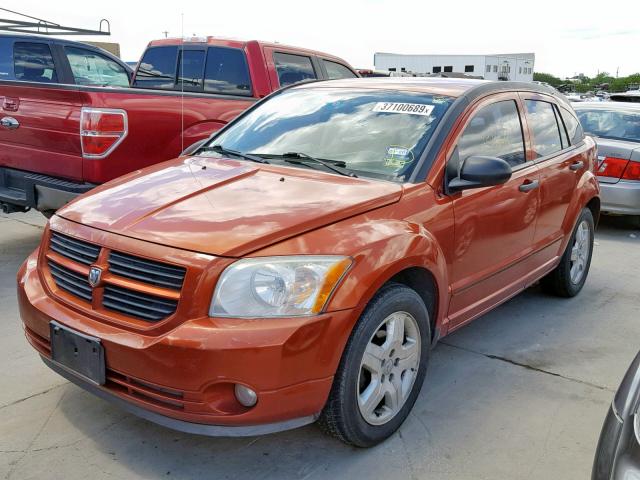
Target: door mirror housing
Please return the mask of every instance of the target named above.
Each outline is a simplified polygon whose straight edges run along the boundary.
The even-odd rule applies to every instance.
[[[469,156],[463,163],[457,177],[450,180],[447,186],[448,193],[453,193],[467,189],[478,188],[503,184],[511,178],[512,172],[511,166],[504,160],[496,157],[484,156]]]

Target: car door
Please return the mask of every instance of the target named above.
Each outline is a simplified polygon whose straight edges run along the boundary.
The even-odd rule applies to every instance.
[[[515,93],[492,95],[475,105],[467,117],[447,166],[448,172],[455,171],[471,155],[482,155],[503,158],[513,167],[512,177],[504,184],[491,187],[464,190],[453,195],[452,201],[454,214],[454,251],[452,263],[451,299],[449,309],[450,326],[454,327],[469,321],[523,288],[523,277],[529,266],[525,260],[531,252],[539,201],[539,172],[534,162],[527,160],[526,138],[524,134],[522,105]]]
[[[540,203],[537,223],[533,242],[538,269],[545,269],[560,253],[560,245],[564,236],[573,229],[573,220],[566,217],[581,174],[588,168],[589,160],[586,153],[577,153],[576,145],[582,141],[582,137],[574,138],[571,142],[561,115],[570,115],[569,111],[560,108],[551,97],[537,94],[520,94],[524,105],[525,117],[530,136],[531,154],[540,172]]]

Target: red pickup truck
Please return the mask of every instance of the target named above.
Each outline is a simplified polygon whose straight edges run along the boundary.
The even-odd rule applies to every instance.
[[[0,207],[4,212],[23,211],[34,208],[48,215],[75,197],[106,181],[149,165],[177,157],[186,147],[209,136],[261,98],[284,86],[306,80],[357,77],[356,71],[343,60],[331,55],[275,43],[229,40],[216,38],[168,39],[151,41],[137,66],[129,86],[124,87],[113,81],[114,75],[95,75],[102,72],[111,73],[121,67],[106,55],[101,57],[94,50],[83,56],[79,51],[85,44],[38,37],[17,38],[4,36],[0,40],[0,162]],[[27,77],[24,72],[39,72],[37,77]]]

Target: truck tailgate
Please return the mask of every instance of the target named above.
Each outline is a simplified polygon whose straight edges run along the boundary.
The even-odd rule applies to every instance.
[[[14,128],[0,127],[0,166],[7,167],[76,180],[82,180],[82,158],[79,132],[80,112],[84,95],[74,87],[50,86],[43,84],[36,87],[9,82],[0,82],[0,104],[2,108],[0,118],[9,120],[3,123],[11,123]]]

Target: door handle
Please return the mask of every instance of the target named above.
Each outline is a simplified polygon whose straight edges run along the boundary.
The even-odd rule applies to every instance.
[[[582,161],[577,161],[569,166],[570,170],[575,171],[582,169],[584,166],[584,162]]]
[[[538,180],[535,180],[531,181],[527,181],[519,186],[519,191],[524,192],[528,192],[535,189],[539,187],[539,182]]]
[[[19,123],[15,118],[6,116],[8,117],[3,117],[0,121],[0,125],[5,128],[12,130],[12,129],[16,129],[18,128],[20,124]]]

